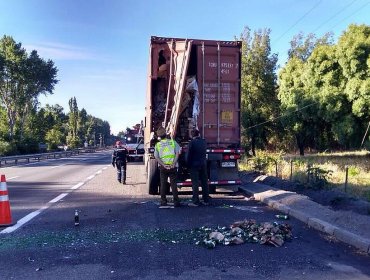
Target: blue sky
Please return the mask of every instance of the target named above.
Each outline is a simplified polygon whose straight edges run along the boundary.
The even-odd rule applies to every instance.
[[[28,51],[36,49],[42,58],[53,60],[58,70],[58,82],[53,95],[39,98],[42,104],[60,104],[68,114],[68,100],[75,95],[79,109],[85,108],[87,113],[109,122],[114,135],[141,121],[144,117],[147,68],[150,36],[155,36],[223,40],[232,40],[243,31],[244,26],[250,27],[252,31],[262,28],[271,28],[271,52],[279,54],[279,64],[284,65],[291,38],[302,31],[304,34],[315,33],[318,37],[331,30],[337,38],[351,23],[362,24],[370,24],[370,0],[212,0],[165,1],[125,0],[0,0],[0,36],[9,35],[22,44]]]

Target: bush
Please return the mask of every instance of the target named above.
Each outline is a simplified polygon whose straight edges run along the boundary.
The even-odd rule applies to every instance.
[[[317,189],[321,189],[329,185],[329,180],[333,172],[330,170],[326,170],[319,167],[309,167],[307,170],[308,182],[313,188]]]
[[[13,143],[7,142],[0,140],[0,156],[8,156],[12,155],[17,154],[17,152],[16,145]]]

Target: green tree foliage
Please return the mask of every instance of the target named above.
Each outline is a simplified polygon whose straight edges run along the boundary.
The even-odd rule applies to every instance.
[[[279,90],[278,97],[281,103],[280,105],[281,111],[284,117],[281,121],[285,129],[289,134],[295,140],[301,155],[304,155],[305,148],[311,145],[315,147],[322,141],[317,138],[324,139],[326,134],[322,133],[325,128],[325,123],[322,122],[318,114],[318,107],[319,103],[316,98],[314,93],[319,91],[311,87],[316,81],[308,70],[307,64],[314,50],[320,46],[326,46],[330,45],[331,39],[330,34],[326,34],[321,38],[317,39],[313,34],[310,34],[304,39],[301,33],[295,36],[291,42],[291,49],[288,51],[289,59],[285,66],[279,71]]]
[[[44,128],[44,133],[43,139],[47,144],[49,149],[55,150],[59,146],[63,146],[66,142],[66,137],[68,117],[65,115],[63,107],[58,104],[52,105],[46,104],[45,108],[41,108],[38,114],[45,123]]]
[[[341,66],[344,78],[344,93],[351,105],[352,109],[351,124],[356,123],[357,125],[353,127],[354,131],[352,141],[354,147],[359,147],[361,139],[365,132],[367,126],[370,121],[370,25],[350,25],[340,38],[337,47],[337,56],[339,65]],[[367,136],[367,146],[370,147],[370,136]],[[359,132],[363,135],[358,135]]]
[[[12,140],[17,132],[20,140],[22,139],[24,126],[26,120],[31,110],[37,106],[38,102],[38,96],[41,94],[52,94],[57,81],[56,77],[57,73],[57,69],[51,60],[46,61],[39,57],[38,53],[34,49],[29,55],[20,43],[16,43],[12,37],[8,36],[4,36],[0,41],[0,100],[7,113],[7,119],[9,132],[9,136]]]
[[[84,108],[79,111],[78,120],[78,129],[79,127],[78,135],[79,139],[83,142],[87,141],[88,143],[88,139],[89,137],[87,132],[88,128],[88,116],[86,111]]]
[[[109,123],[87,114],[85,108],[79,112],[75,96],[69,100],[70,113],[66,115],[60,105],[47,105],[41,108],[38,100],[39,94],[53,94],[54,87],[57,83],[56,77],[57,69],[51,60],[45,61],[34,51],[28,54],[21,44],[15,42],[11,36],[4,36],[0,41],[0,156],[23,153],[39,152],[39,143],[47,143],[49,150],[53,150],[66,143],[73,148],[81,146],[83,141],[88,140],[91,146],[96,144],[96,135],[102,135],[104,139],[110,139],[110,128]]]
[[[241,34],[240,39],[243,43],[242,52],[242,82],[241,86],[242,104],[242,116],[241,120],[244,129],[243,136],[248,139],[253,155],[257,147],[261,148],[266,146],[276,130],[274,122],[271,122],[278,114],[279,105],[276,93],[277,79],[275,71],[276,70],[277,54],[271,54],[270,39],[270,29],[254,31],[253,37],[249,28],[245,28],[243,33]]]
[[[74,97],[69,100],[69,105],[70,111],[68,115],[68,131],[67,142],[68,146],[72,148],[76,148],[83,145],[86,140],[89,145],[105,144],[105,140],[110,139],[110,126],[108,122],[92,116],[87,114],[86,109],[79,111],[76,98]],[[102,140],[100,142],[100,135]]]
[[[79,112],[77,102],[75,97],[74,97],[69,100],[69,107],[70,111],[68,115],[69,119],[68,124],[68,130],[69,128],[67,139],[67,143],[71,148],[75,148],[79,146],[80,144],[79,133],[79,125],[78,127],[79,121]]]
[[[63,141],[65,137],[63,133],[57,128],[59,127],[55,127],[51,129],[46,133],[45,140],[48,146],[48,150],[56,150],[58,147]]]
[[[365,132],[370,119],[370,73],[369,69],[370,63],[370,26],[364,25],[350,25],[340,38],[337,44],[333,44],[330,35],[326,35],[316,41],[315,36],[310,33],[304,41],[301,34],[293,39],[289,53],[289,60],[279,73],[279,98],[281,102],[281,109],[285,116],[282,120],[289,132],[294,134],[301,154],[303,154],[305,148],[321,149],[344,148],[348,149],[359,148],[362,137]]]

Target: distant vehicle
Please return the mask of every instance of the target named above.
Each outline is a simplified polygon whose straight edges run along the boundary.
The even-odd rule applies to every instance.
[[[241,131],[240,120],[240,111],[241,97],[240,93],[241,81],[241,51],[242,43],[238,41],[221,41],[190,39],[151,37],[146,104],[146,113],[144,123],[145,162],[147,170],[147,185],[149,194],[158,194],[159,186],[159,174],[158,165],[153,155],[155,145],[158,140],[155,133],[159,126],[165,127],[168,134],[180,144],[182,151],[179,161],[178,178],[178,186],[190,186],[191,182],[185,159],[185,155],[190,138],[190,134],[193,128],[198,128],[202,135],[207,140],[207,163],[210,191],[214,192],[217,186],[238,185],[240,181],[237,170],[237,160],[241,157],[240,138]]]
[[[145,152],[144,148],[143,139],[143,132],[142,127],[143,125],[141,121],[141,124],[138,124],[133,127],[133,129],[128,129],[128,132],[125,137],[125,146],[128,151],[128,157],[127,159],[129,162],[134,161],[143,161]]]
[[[144,159],[145,150],[144,149],[144,144],[140,143],[139,144],[135,143],[131,143],[133,144],[126,144],[125,146],[128,151],[128,156],[127,160],[128,162],[139,161],[143,161]]]

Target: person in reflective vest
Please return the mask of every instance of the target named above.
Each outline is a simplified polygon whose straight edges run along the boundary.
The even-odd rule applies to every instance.
[[[126,184],[126,178],[127,158],[128,150],[124,147],[120,141],[116,141],[116,147],[112,155],[112,166],[117,168],[117,180],[121,183]]]
[[[167,200],[166,196],[167,192],[167,183],[168,177],[170,180],[170,184],[173,196],[174,204],[175,208],[176,207],[180,206],[180,201],[178,195],[177,182],[177,167],[176,169],[177,162],[180,152],[180,147],[178,143],[174,140],[166,136],[166,132],[164,128],[160,127],[157,131],[157,136],[162,139],[155,145],[155,149],[154,156],[159,164],[160,178],[160,193],[161,199],[160,204],[162,207],[167,206]]]

